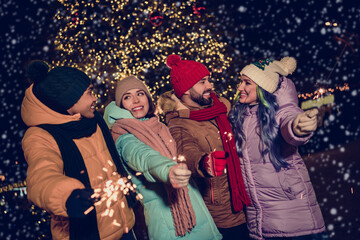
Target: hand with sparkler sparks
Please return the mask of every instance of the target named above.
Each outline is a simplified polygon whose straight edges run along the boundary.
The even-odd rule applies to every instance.
[[[170,182],[173,187],[173,188],[177,188],[186,187],[188,184],[191,176],[191,172],[192,171],[188,170],[187,165],[183,162],[181,162],[176,165],[172,166],[169,171],[169,176]]]
[[[140,193],[138,195],[136,192],[136,185],[130,181],[131,177],[130,175],[127,177],[121,177],[114,171],[111,178],[107,181],[94,188],[90,197],[94,202],[94,204],[88,207],[84,212],[85,216],[86,215],[91,212],[95,207],[95,206],[100,205],[104,203],[106,207],[106,209],[102,216],[107,216],[112,217],[115,210],[111,210],[111,206],[116,202],[119,201],[119,194],[127,195],[131,192],[135,192],[137,200],[144,198]],[[120,206],[123,208],[125,207],[125,203],[121,202]],[[108,171],[107,169],[103,169],[104,171]]]
[[[73,218],[85,218],[86,216],[85,211],[93,206],[93,205],[98,199],[92,197],[94,193],[93,189],[86,188],[84,189],[76,189],[72,191],[66,202],[66,207],[68,215]]]
[[[297,115],[293,122],[293,126],[292,128],[295,135],[299,136],[299,137],[308,135],[316,130],[317,126],[317,115],[319,114],[319,110],[316,108],[314,108]]]

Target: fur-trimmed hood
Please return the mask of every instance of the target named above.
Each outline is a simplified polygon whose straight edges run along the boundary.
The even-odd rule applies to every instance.
[[[191,109],[192,110],[198,110],[203,108],[207,108],[209,106],[205,106],[198,108],[190,107],[185,105],[180,99],[176,97],[173,90],[170,90],[160,95],[160,96],[157,102],[157,106],[159,113],[164,115],[166,116],[166,120],[167,124],[172,118],[180,117],[181,118],[189,118]],[[231,106],[231,105],[229,101],[222,97],[218,96],[220,101],[224,103],[226,106],[229,113]]]
[[[170,90],[160,95],[160,96],[157,102],[157,107],[160,114],[164,114],[165,115],[170,112],[177,111],[184,109],[188,109],[174,93],[174,90]]]

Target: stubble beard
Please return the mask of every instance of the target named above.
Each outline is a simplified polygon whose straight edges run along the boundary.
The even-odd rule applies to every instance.
[[[195,102],[201,106],[206,106],[211,104],[212,102],[212,98],[205,99],[203,96],[204,93],[212,92],[210,91],[212,90],[207,90],[203,92],[203,94],[201,94],[201,95],[195,92],[190,90],[190,98]]]

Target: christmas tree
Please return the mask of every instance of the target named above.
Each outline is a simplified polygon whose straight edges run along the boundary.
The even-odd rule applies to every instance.
[[[220,93],[227,94],[232,93],[236,82],[231,80],[235,76],[229,76],[225,73],[231,65],[232,58],[227,53],[227,44],[217,40],[219,34],[212,32],[211,27],[213,18],[206,13],[206,6],[200,4],[193,0],[183,2],[177,1],[131,1],[109,0],[95,1],[59,0],[62,5],[55,17],[62,24],[55,40],[55,44],[59,53],[57,58],[53,61],[53,65],[69,65],[77,67],[91,76],[98,99],[98,108],[100,112],[112,98],[113,92],[117,81],[129,75],[136,75],[146,83],[155,100],[159,94],[171,88],[169,73],[169,68],[165,65],[167,56],[171,54],[178,54],[183,58],[202,62],[211,70],[214,86]]]

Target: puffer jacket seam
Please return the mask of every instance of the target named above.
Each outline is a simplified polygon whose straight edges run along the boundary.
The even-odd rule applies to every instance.
[[[316,227],[315,222],[316,222],[314,218],[315,215],[313,213],[312,206],[310,205],[309,194],[308,195],[309,191],[308,186],[305,182],[304,178],[303,177],[300,173],[298,168],[296,168],[296,171],[297,173],[300,177],[306,193],[307,193],[306,199],[308,208],[309,211],[311,216],[313,228],[311,229],[314,229]],[[295,161],[295,155],[293,155],[292,157],[293,159],[291,160]]]
[[[252,182],[254,186],[252,187],[249,186],[249,191],[248,191],[251,196],[250,198],[256,202],[251,204],[259,211],[256,211],[256,220],[257,224],[256,231],[259,234],[254,236],[260,236],[259,240],[260,239],[262,239],[262,215],[263,211],[257,196],[257,189],[256,189],[253,177],[252,172],[249,153],[247,147],[244,148],[244,149],[248,158],[249,163],[246,165],[248,166],[244,165],[244,166],[246,170],[245,171],[246,179],[251,178]],[[248,129],[249,122],[251,117],[251,116],[252,115],[248,116],[244,119],[244,124],[243,129]],[[245,137],[249,134],[245,133]],[[244,158],[244,153],[243,156]]]

